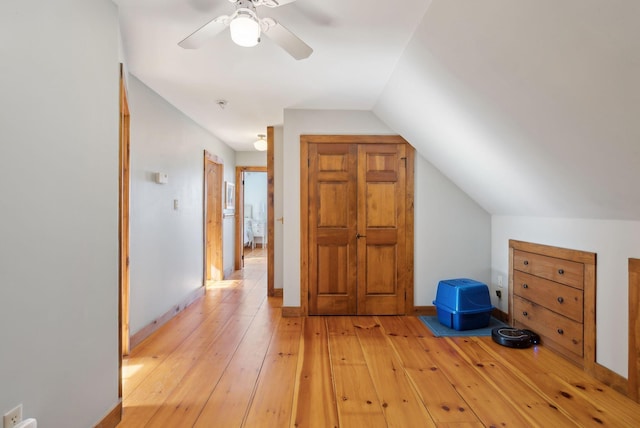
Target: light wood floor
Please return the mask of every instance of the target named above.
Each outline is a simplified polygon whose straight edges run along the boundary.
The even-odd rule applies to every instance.
[[[591,427],[640,427],[640,405],[586,375],[582,371],[543,347],[518,350],[500,347],[487,338],[435,338],[416,317],[331,317],[281,318],[281,299],[267,299],[264,258],[247,258],[246,268],[231,279],[209,286],[205,297],[180,314],[136,348],[124,363],[124,409],[121,427],[379,427]]]

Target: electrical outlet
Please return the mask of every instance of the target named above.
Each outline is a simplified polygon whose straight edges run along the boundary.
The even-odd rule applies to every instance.
[[[503,279],[502,275],[498,275],[497,278],[497,286],[498,288],[502,288],[503,286]]]
[[[12,428],[18,425],[22,420],[22,403],[16,407],[8,412],[4,414],[4,419],[3,428]]]

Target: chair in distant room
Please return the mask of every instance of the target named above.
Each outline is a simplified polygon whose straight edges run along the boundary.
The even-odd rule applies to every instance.
[[[252,249],[255,249],[255,247],[258,240],[261,244],[261,248],[264,248],[266,241],[266,232],[265,223],[261,221],[254,220],[252,223],[253,240]]]
[[[252,206],[247,204],[244,207],[244,238],[243,242],[245,247],[251,246],[252,250],[254,247],[253,233],[252,218],[251,220],[252,214]]]

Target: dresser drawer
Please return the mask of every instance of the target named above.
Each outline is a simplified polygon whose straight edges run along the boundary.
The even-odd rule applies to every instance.
[[[522,251],[518,250],[514,250],[513,261],[513,269],[524,272],[550,280],[577,288],[583,289],[584,271],[584,267],[582,263],[575,262]]]
[[[583,291],[578,289],[547,280],[533,275],[518,271],[514,271],[513,290],[514,295],[520,296],[526,299],[539,304],[555,312],[581,323],[583,322]]]
[[[513,317],[516,321],[531,327],[537,333],[543,336],[543,345],[545,337],[549,338],[578,356],[583,356],[583,325],[547,309],[539,305],[514,295],[513,301],[514,307]]]

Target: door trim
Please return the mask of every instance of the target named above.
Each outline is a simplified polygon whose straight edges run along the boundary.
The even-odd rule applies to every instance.
[[[405,298],[405,314],[412,314],[414,309],[414,187],[415,149],[399,135],[300,135],[300,142],[300,228],[300,265],[301,270],[300,293],[301,299],[300,314],[306,317],[309,313],[309,252],[308,248],[309,232],[309,189],[308,185],[309,167],[309,145],[318,143],[327,144],[406,144],[406,203],[407,215],[405,227],[406,235],[405,253],[407,258],[406,268],[403,273],[406,277]]]
[[[628,350],[628,396],[637,402],[640,402],[640,331],[637,326],[640,326],[640,259],[629,258],[628,263],[629,287],[628,293],[629,295],[628,301],[629,307],[629,324],[628,329],[629,333]]]
[[[253,166],[237,166],[235,177],[236,182],[235,195],[235,250],[234,269],[238,270],[242,269],[242,256],[244,252],[243,232],[244,226],[244,172],[267,172],[267,167]]]
[[[119,267],[119,364],[118,387],[118,397],[122,399],[122,373],[123,357],[129,354],[130,350],[129,321],[129,243],[130,239],[129,224],[130,212],[129,208],[130,190],[130,114],[125,83],[124,66],[120,63],[119,103],[120,104],[119,137]]]
[[[222,191],[224,172],[224,163],[223,159],[204,150],[203,175],[203,286],[206,286],[208,280],[222,280],[224,276],[223,253],[223,212]],[[212,262],[219,274],[217,278],[210,277],[210,267],[207,262],[211,249],[207,242],[207,223],[212,215],[218,215],[220,222],[215,222],[216,229],[214,229],[213,234],[216,238],[216,244],[219,249],[215,258]],[[209,189],[207,185],[207,177],[206,175],[208,163],[213,163],[219,166],[220,169],[217,182],[214,189]],[[214,208],[214,213],[207,212],[207,199],[212,192],[217,192],[219,205]]]
[[[275,229],[274,206],[274,169],[275,155],[274,150],[275,144],[274,127],[270,125],[267,129],[267,284],[267,290],[268,296],[272,297],[277,296],[282,297],[282,287],[278,288],[276,293],[274,280],[275,266]]]

